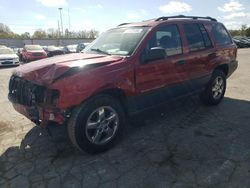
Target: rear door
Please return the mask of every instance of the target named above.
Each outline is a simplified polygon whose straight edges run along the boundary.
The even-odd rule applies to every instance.
[[[207,32],[207,31],[202,23],[183,23],[182,26],[182,30],[184,34],[183,36],[187,49],[186,54],[185,52],[184,62],[183,66],[177,66],[176,69],[179,78],[181,78],[185,86],[189,93],[194,92],[203,88],[208,81],[210,77],[210,73],[208,68],[207,68],[209,64],[212,60],[216,58],[215,48],[214,48],[211,40]]]
[[[229,33],[226,29],[224,25],[220,23],[216,22],[207,26],[208,29],[210,29],[215,42],[216,48],[216,53],[219,60],[219,63],[223,64],[227,64],[232,62],[236,60],[237,53],[237,49],[235,44],[234,44],[232,39]],[[217,64],[216,65],[217,67]]]

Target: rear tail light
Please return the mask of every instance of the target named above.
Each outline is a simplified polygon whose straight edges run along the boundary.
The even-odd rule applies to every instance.
[[[236,48],[234,51],[234,56],[236,60],[237,57],[237,53],[238,49]]]

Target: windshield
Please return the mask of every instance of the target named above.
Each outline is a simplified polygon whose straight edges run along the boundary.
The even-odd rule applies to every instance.
[[[6,54],[14,54],[14,51],[12,49],[6,48],[0,48],[0,53],[1,55]]]
[[[39,45],[27,45],[24,47],[28,50],[43,50],[43,48]]]
[[[137,45],[148,30],[148,27],[127,27],[123,28],[117,28],[107,31],[92,43],[82,52],[87,53],[97,53],[113,55],[122,55],[126,56],[127,55],[131,55],[134,51]]]

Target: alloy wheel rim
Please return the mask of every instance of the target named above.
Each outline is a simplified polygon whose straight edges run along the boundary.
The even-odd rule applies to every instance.
[[[111,107],[109,106],[102,106],[93,111],[88,118],[85,131],[87,137],[90,142],[95,144],[100,145],[104,144],[110,141],[115,135],[117,131],[119,124],[119,120],[117,112]]]
[[[225,86],[224,81],[222,77],[218,76],[214,81],[212,88],[212,92],[213,98],[217,100],[220,99],[223,94],[224,88]]]

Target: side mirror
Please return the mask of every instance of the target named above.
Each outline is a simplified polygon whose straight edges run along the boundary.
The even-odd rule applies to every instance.
[[[145,64],[151,61],[165,59],[166,57],[166,52],[164,48],[160,47],[154,47],[150,49],[147,53],[143,54],[141,60],[143,64]]]

